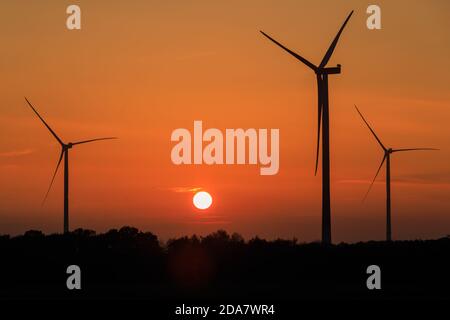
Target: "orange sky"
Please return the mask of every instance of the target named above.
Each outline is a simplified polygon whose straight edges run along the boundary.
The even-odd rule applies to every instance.
[[[59,146],[26,105],[23,96],[27,96],[59,135],[66,141],[113,135],[121,139],[76,147],[70,152],[70,228],[84,227],[102,231],[127,224],[154,232],[164,238],[195,233],[203,234],[221,228],[247,236],[294,237],[307,241],[320,239],[321,207],[321,178],[313,175],[316,126],[316,87],[314,74],[259,34],[261,28],[315,63],[319,62],[347,14],[354,8],[355,12],[343,34],[329,65],[342,64],[342,74],[330,76],[332,199],[333,241],[384,239],[385,213],[384,172],[364,204],[361,200],[382,158],[382,152],[352,106],[357,104],[386,145],[394,147],[438,147],[440,152],[397,154],[392,157],[393,237],[405,239],[439,237],[450,233],[450,125],[449,92],[450,74],[450,4],[446,1],[377,1],[382,10],[382,30],[371,31],[366,28],[366,8],[370,3],[361,1],[210,1],[193,1],[12,1],[0,3],[0,37],[2,41],[0,71],[0,233],[20,233],[32,228],[54,233],[62,231],[62,170],[59,174],[45,207],[41,203],[59,155]],[[202,120],[204,128],[280,128],[280,172],[274,176],[260,176],[258,166],[174,166],[170,159],[172,130],[182,127],[192,129],[193,120]],[[201,213],[193,209],[189,188],[202,187],[214,196],[213,208]],[[80,4],[82,12],[82,31],[68,31],[65,26],[65,8],[72,3]]]

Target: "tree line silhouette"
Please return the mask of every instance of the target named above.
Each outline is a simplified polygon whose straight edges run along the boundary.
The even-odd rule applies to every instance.
[[[391,242],[377,241],[351,244],[325,245],[318,243],[301,243],[296,239],[285,239],[267,240],[255,237],[246,241],[241,235],[220,230],[205,236],[185,236],[162,243],[152,232],[142,232],[135,228],[127,226],[100,234],[92,230],[78,229],[66,234],[46,234],[32,229],[19,236],[12,237],[5,235],[0,236],[0,299],[41,298],[140,298],[163,299],[220,298],[237,299],[241,298],[286,300],[336,298],[369,298],[389,299],[402,298],[449,297],[450,275],[450,237],[432,240],[398,241]],[[66,287],[66,267],[74,264],[80,266],[82,278],[82,290],[69,291]],[[367,290],[366,281],[369,276],[366,272],[367,267],[374,264],[381,268],[382,290]]]

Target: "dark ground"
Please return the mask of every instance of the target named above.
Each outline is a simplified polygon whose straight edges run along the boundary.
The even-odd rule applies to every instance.
[[[66,235],[44,235],[36,230],[17,237],[0,236],[0,300],[10,303],[37,301],[45,302],[56,299],[61,302],[74,301],[106,301],[149,302],[170,309],[178,303],[248,303],[289,304],[292,308],[298,303],[325,301],[355,302],[418,301],[443,299],[450,301],[450,238],[420,241],[373,242],[324,246],[317,243],[300,244],[292,240],[282,240],[268,241],[256,238],[245,241],[238,234],[229,235],[222,230],[205,237],[182,237],[161,245],[154,234],[139,232],[136,228],[126,227],[97,235],[92,231],[80,229]],[[82,290],[69,291],[66,287],[66,267],[74,264],[81,267]],[[366,267],[374,264],[381,268],[381,290],[368,290],[366,286]]]

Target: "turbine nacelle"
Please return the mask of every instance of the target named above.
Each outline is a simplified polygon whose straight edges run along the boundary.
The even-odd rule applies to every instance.
[[[386,151],[387,154],[389,154],[393,153],[394,150],[392,148],[388,148]]]
[[[69,143],[64,145],[64,148],[67,149],[71,149],[73,147],[73,143],[69,142]]]
[[[319,75],[326,74],[340,74],[341,72],[341,65],[339,64],[338,63],[336,67],[321,68],[317,68],[315,72]]]

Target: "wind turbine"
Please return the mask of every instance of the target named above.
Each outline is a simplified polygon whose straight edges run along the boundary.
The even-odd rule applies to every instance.
[[[383,158],[374,178],[364,198],[365,199],[369,193],[383,165],[386,160],[386,241],[392,241],[391,222],[391,191],[390,162],[390,158],[392,153],[398,152],[411,151],[438,150],[440,149],[428,148],[416,148],[398,149],[386,148],[370,126],[362,114],[359,110],[355,105],[357,111],[383,150],[384,154]]]
[[[88,143],[101,140],[117,139],[116,137],[112,137],[98,138],[86,140],[75,142],[64,143],[56,134],[40,115],[26,97],[25,98],[27,103],[38,117],[43,123],[54,137],[58,141],[62,148],[59,159],[48,189],[43,202],[45,202],[53,183],[63,157],[64,155],[64,233],[69,232],[69,209],[68,192],[69,186],[68,182],[69,174],[68,158],[69,154],[69,149],[76,145]]]
[[[286,47],[262,31],[260,31],[263,35],[280,47],[299,60],[315,72],[317,81],[318,95],[318,121],[317,144],[315,170],[315,174],[317,174],[318,163],[319,159],[320,129],[322,124],[322,243],[327,244],[331,244],[331,218],[330,195],[330,162],[329,139],[329,109],[328,86],[328,75],[333,74],[339,74],[341,71],[341,65],[339,64],[335,67],[326,67],[327,64],[338,42],[340,36],[346,25],[353,13],[352,10],[344,22],[325,54],[318,67],[306,59]]]

